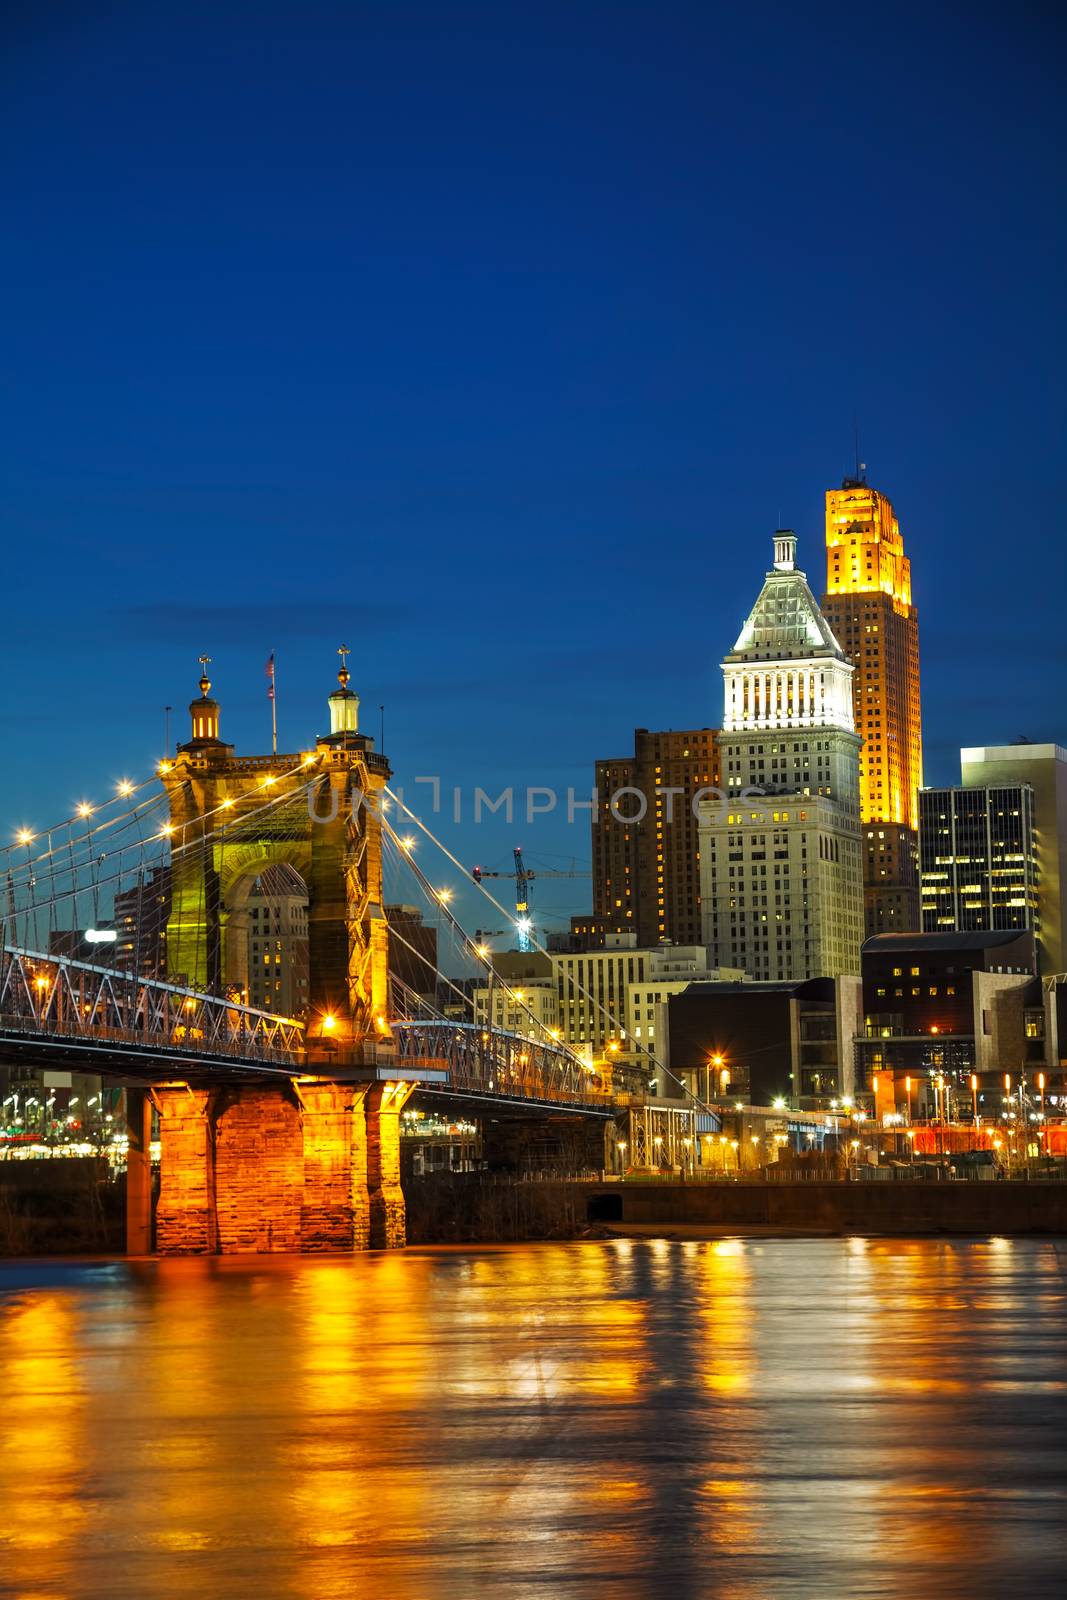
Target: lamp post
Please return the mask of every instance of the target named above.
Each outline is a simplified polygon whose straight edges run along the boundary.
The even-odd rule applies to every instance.
[[[712,1098],[711,1077],[713,1068],[718,1076],[724,1067],[724,1058],[722,1054],[716,1052],[709,1056],[705,1066],[706,1080],[705,1100],[709,1102]]]
[[[978,1099],[978,1079],[977,1074],[973,1073],[970,1076],[970,1085],[972,1097],[972,1107],[974,1126],[977,1133],[979,1126]]]
[[[626,1141],[618,1141],[616,1147],[620,1176],[625,1176],[625,1155],[627,1147]]]

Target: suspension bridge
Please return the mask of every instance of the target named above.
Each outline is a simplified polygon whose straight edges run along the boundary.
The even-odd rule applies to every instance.
[[[241,756],[220,736],[220,716],[203,657],[199,696],[190,704],[191,736],[144,782],[122,781],[106,803],[85,802],[55,827],[22,829],[0,857],[3,904],[0,967],[0,1063],[18,1072],[46,1066],[122,1082],[127,1109],[129,1247],[146,1252],[153,1238],[149,1147],[154,1111],[158,1119],[162,1154],[154,1236],[161,1253],[269,1249],[327,1250],[403,1244],[404,1204],[399,1175],[399,1114],[414,1094],[503,1113],[607,1123],[614,1111],[609,1081],[539,1022],[517,993],[509,998],[528,1024],[525,1035],[472,1018],[456,1019],[390,974],[382,885],[383,853],[404,864],[474,970],[490,971],[489,953],[468,936],[390,821],[389,762],[360,728],[344,652],[337,687],[329,697],[330,730],[297,755]],[[287,1017],[249,1003],[250,894],[261,873],[282,864],[298,873],[307,890],[307,992],[297,1014]]]

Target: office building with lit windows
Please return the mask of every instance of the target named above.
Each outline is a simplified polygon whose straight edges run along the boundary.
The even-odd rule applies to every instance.
[[[559,1021],[564,1041],[596,1058],[607,1052],[636,1061],[654,1051],[656,1011],[676,983],[682,986],[708,973],[708,952],[702,944],[638,947],[635,934],[607,934],[604,948],[580,952],[552,953],[551,960],[557,987]]]
[[[997,787],[927,789],[920,792],[919,825],[922,931],[1030,930],[1039,935],[1038,879],[1033,814],[1034,792],[1028,783]]]
[[[856,1067],[859,1086],[875,1093],[877,1114],[930,1115],[935,1107],[934,1086],[940,1078],[967,1111],[970,1073],[977,1075],[983,1094],[997,1090],[1006,1072],[1013,1077],[1043,1061],[1044,1012],[1055,1021],[1051,993],[1046,1007],[1040,982],[1036,979],[1033,935],[1026,929],[876,935],[864,943],[861,963],[863,1026],[856,1039]]]
[[[252,883],[245,908],[248,944],[248,1004],[286,1016],[300,1016],[307,1010],[309,958],[308,917],[308,894],[303,878],[285,863],[276,863],[266,868]]]
[[[739,968],[760,981],[795,980],[857,972],[863,932],[863,893],[859,818],[858,739],[853,723],[852,666],[822,614],[803,573],[795,567],[796,538],[782,529],[774,539],[774,562],[734,648],[724,659],[725,711],[719,746],[725,801],[702,800],[699,836],[703,936],[716,966]]]
[[[635,729],[633,756],[598,759],[595,768],[596,803],[592,825],[593,915],[572,919],[572,934],[586,948],[603,945],[606,935],[632,933],[639,945],[646,948],[664,940],[682,945],[701,941],[701,927],[697,824],[693,801],[701,790],[720,783],[717,729],[661,730]]]
[[[661,1026],[661,1048],[671,1072],[690,1092],[707,1100],[738,1098],[748,1103],[769,1106],[780,1096],[801,1110],[826,1108],[836,1097],[853,1094],[853,1041],[860,1024],[860,981],[858,975],[775,982],[728,981],[720,974],[693,982],[667,1000]]]
[[[922,760],[918,620],[912,600],[910,561],[905,555],[898,521],[888,498],[868,485],[861,470],[826,495],[826,588],[821,609],[855,669],[852,681],[855,728],[863,740],[860,756],[860,812],[864,850],[865,922],[867,933],[915,930],[920,922],[917,854],[918,792],[922,783]]]
[[[1003,746],[967,748],[961,750],[961,772],[963,788],[1028,786],[1032,794],[1032,818],[1037,897],[1036,928],[1039,971],[1047,977],[1067,973],[1067,750],[1053,743],[1038,743],[1022,738]]]

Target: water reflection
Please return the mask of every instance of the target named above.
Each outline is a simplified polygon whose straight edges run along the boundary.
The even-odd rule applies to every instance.
[[[735,1600],[802,1597],[1060,1595],[1065,1546],[1062,1509],[1067,1463],[1067,1306],[1057,1243],[761,1239],[674,1243],[647,1240],[300,1260],[189,1261],[76,1268],[0,1268],[0,1506],[0,1592],[31,1596],[201,1597],[468,1596],[723,1596]]]

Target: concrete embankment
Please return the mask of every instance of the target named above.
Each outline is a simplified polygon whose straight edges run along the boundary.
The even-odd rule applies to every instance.
[[[587,1216],[594,1223],[632,1225],[644,1232],[651,1228],[719,1231],[750,1228],[768,1233],[975,1234],[1067,1234],[1067,1182],[975,1182],[817,1183],[682,1183],[626,1181],[585,1187]]]

